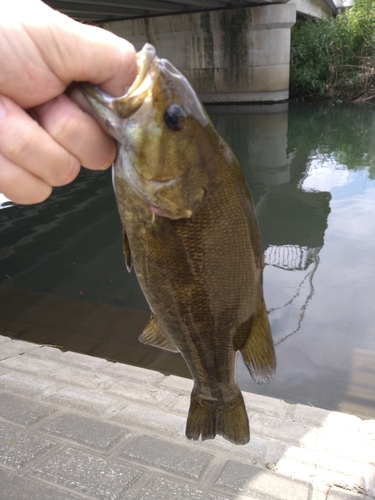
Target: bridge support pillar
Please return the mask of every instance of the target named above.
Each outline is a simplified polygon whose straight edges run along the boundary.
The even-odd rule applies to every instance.
[[[262,6],[164,16],[104,23],[103,27],[131,41],[138,51],[147,41],[155,46],[159,57],[167,58],[188,78],[203,102],[274,102],[286,100],[289,95],[290,30],[296,20],[296,9],[295,4],[271,4]]]

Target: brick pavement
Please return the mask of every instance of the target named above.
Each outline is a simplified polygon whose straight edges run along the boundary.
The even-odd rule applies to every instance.
[[[216,500],[248,499],[275,500],[346,500],[375,498],[375,421],[300,405],[292,405],[276,399],[244,393],[251,429],[251,442],[244,446],[235,446],[221,438],[204,442],[192,442],[183,437],[192,382],[181,378],[70,352],[62,352],[55,348],[0,337],[0,500],[76,500],[80,499],[121,500],[159,499]]]

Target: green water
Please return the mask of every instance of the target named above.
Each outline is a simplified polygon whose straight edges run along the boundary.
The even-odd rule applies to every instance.
[[[232,147],[240,162],[253,195],[260,227],[264,254],[264,280],[265,296],[274,337],[278,361],[277,376],[269,386],[259,386],[253,383],[240,358],[238,364],[238,380],[243,390],[324,408],[375,418],[375,112],[372,107],[282,104],[271,106],[208,106],[209,114],[221,134]],[[72,185],[57,189],[48,201],[36,206],[13,206],[3,202],[0,212],[0,334],[60,347],[184,376],[190,376],[181,357],[138,343],[137,338],[148,319],[148,308],[133,274],[127,274],[123,260],[120,226],[111,186],[110,173],[95,173],[84,171]]]

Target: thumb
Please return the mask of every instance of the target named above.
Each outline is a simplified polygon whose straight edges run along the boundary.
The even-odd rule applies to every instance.
[[[122,96],[125,92],[125,86],[131,85],[137,74],[136,52],[132,44],[125,40],[103,29],[79,23],[68,18],[70,28],[61,31],[68,31],[69,37],[63,33],[61,38],[67,45],[63,54],[64,59],[63,64],[55,67],[55,72],[62,80],[67,77],[69,81],[87,81],[99,86],[105,91],[114,96]],[[54,61],[49,59],[49,64],[53,67]]]
[[[6,77],[0,75],[0,88],[3,93],[24,107],[35,106],[56,97],[73,81],[87,81],[99,85],[107,92],[116,96],[124,94],[124,86],[132,84],[137,72],[135,48],[129,42],[101,28],[82,24],[54,10],[39,0],[14,0],[3,6],[0,0],[0,41],[3,45],[1,57]]]

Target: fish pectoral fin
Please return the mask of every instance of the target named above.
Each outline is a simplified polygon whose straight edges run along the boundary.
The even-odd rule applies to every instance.
[[[174,344],[166,335],[153,315],[152,314],[150,319],[142,333],[139,337],[139,341],[145,344],[160,348],[168,351],[175,352],[179,352],[178,348]]]
[[[131,254],[130,247],[127,235],[124,229],[123,230],[123,248],[126,266],[129,273],[131,271],[132,265]]]
[[[257,311],[245,324],[241,325],[240,330],[247,328],[248,335],[247,339],[239,349],[242,355],[245,364],[255,382],[260,384],[270,382],[274,376],[276,367],[276,359],[271,330],[264,301],[263,299]],[[246,332],[238,332],[242,338]]]

